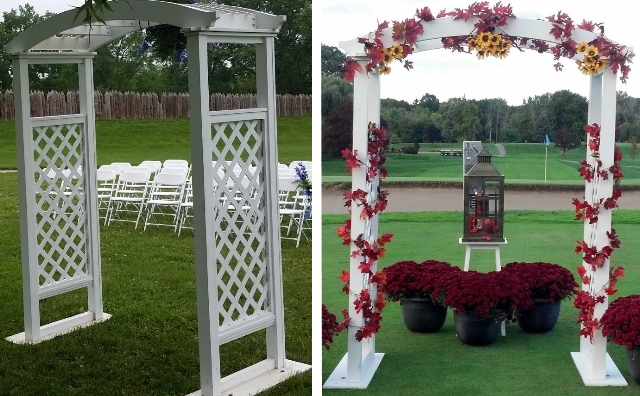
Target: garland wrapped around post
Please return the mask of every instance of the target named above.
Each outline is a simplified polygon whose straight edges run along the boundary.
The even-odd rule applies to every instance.
[[[577,322],[581,324],[580,336],[588,337],[592,343],[596,332],[600,327],[599,319],[595,315],[595,305],[606,303],[606,296],[615,294],[618,279],[624,276],[624,267],[609,266],[609,279],[603,287],[596,287],[593,275],[595,271],[603,266],[614,250],[620,247],[620,242],[613,227],[606,233],[609,240],[608,244],[600,248],[595,245],[595,241],[578,241],[574,252],[583,254],[584,264],[578,267],[577,271],[584,285],[588,285],[587,289],[578,291],[573,305],[580,310]],[[582,219],[597,228],[598,220],[598,215],[601,209],[611,210],[618,207],[617,201],[622,195],[619,185],[620,181],[623,176],[619,163],[623,157],[620,148],[615,147],[613,165],[608,168],[603,168],[600,158],[600,127],[596,122],[594,124],[584,126],[588,136],[588,145],[591,152],[590,161],[585,160],[581,161],[579,171],[585,182],[592,183],[612,177],[614,181],[613,195],[608,198],[601,198],[595,202],[581,201],[576,198],[572,199],[576,214],[576,220]]]

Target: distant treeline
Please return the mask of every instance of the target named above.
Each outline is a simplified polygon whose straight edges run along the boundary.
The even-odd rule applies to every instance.
[[[187,117],[189,109],[189,94],[183,93],[163,93],[159,95],[155,93],[115,92],[101,92],[95,91],[94,96],[95,115],[97,119],[139,119]],[[32,91],[30,95],[31,111],[31,117],[37,117],[76,114],[80,111],[78,91],[69,91],[65,92],[51,91],[47,93],[40,91]],[[276,102],[277,115],[285,116],[311,115],[311,95],[277,95]],[[251,94],[238,95],[234,94],[210,94],[209,105],[211,111],[242,109],[256,107],[256,96]],[[12,90],[0,92],[0,120],[13,120],[15,116],[14,99]]]

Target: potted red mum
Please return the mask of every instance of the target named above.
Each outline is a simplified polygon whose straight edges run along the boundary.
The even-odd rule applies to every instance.
[[[512,273],[519,277],[530,291],[533,303],[530,309],[521,309],[517,319],[519,325],[524,331],[534,333],[542,333],[550,331],[554,328],[558,320],[562,301],[575,295],[578,287],[577,283],[572,272],[561,265],[545,262],[513,262],[504,266],[502,271]]]
[[[442,283],[445,274],[462,271],[448,263],[432,260],[428,260],[421,263],[417,263],[413,261],[403,261],[395,263],[383,269],[385,282],[382,290],[390,301],[400,301],[403,319],[406,327],[413,332],[427,333],[440,331],[445,321],[447,309],[442,300],[431,298],[434,291],[442,288]]]
[[[631,295],[626,297],[622,297],[612,302],[600,320],[603,335],[616,344],[623,345],[627,348],[627,362],[632,378],[638,383],[640,383],[640,295]]]
[[[473,271],[462,271],[447,280],[444,303],[454,310],[454,322],[457,335],[461,342],[470,345],[487,345],[495,342],[499,334],[502,321],[513,320],[519,307],[527,307],[531,305],[531,298],[529,290],[519,277],[510,272],[495,272],[484,273]]]

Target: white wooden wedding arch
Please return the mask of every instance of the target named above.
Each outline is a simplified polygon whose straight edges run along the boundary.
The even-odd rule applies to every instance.
[[[368,123],[380,123],[380,80],[378,70],[367,73],[366,66],[370,61],[363,44],[356,39],[338,43],[347,56],[360,65],[360,70],[355,72],[353,84],[353,150],[357,150],[359,160],[367,164]],[[375,335],[360,342],[355,337],[356,332],[363,323],[362,312],[357,313],[354,307],[355,294],[349,293],[349,312],[348,351],[325,383],[324,388],[366,388],[382,360],[384,354],[375,351]],[[616,96],[616,76],[607,66],[602,73],[590,77],[588,124],[597,123],[601,126],[600,159],[604,170],[614,163]],[[570,353],[585,385],[628,385],[606,351],[606,340],[599,329],[592,344],[586,337],[580,337],[580,352]],[[414,53],[443,48],[442,38],[468,35],[474,31],[478,17],[473,17],[467,20],[445,17],[426,22],[420,21],[425,31],[415,40]],[[561,42],[550,34],[552,25],[549,21],[509,18],[508,24],[500,28],[506,35],[542,40],[555,44]],[[600,249],[610,243],[606,233],[611,230],[611,211],[600,208],[598,225],[585,222],[583,239]],[[378,237],[377,216],[370,220],[361,219],[355,202],[352,202],[351,240],[363,233],[372,244]],[[591,205],[612,196],[613,179],[586,182],[585,198]],[[364,167],[352,169],[352,191],[360,189],[369,192],[368,198],[372,207],[377,199],[375,194],[378,177],[367,184]],[[358,255],[350,257],[350,290],[358,290],[371,285],[358,267],[363,258]],[[604,266],[592,273],[594,290],[600,290],[608,282],[610,265],[607,257]],[[572,39],[576,42],[590,42],[596,38],[596,34],[585,30],[575,29],[572,33]],[[393,47],[392,26],[382,30],[381,40],[385,48]],[[608,306],[606,302],[597,306],[594,316],[600,318]],[[587,161],[593,161],[591,150],[587,148]],[[371,290],[369,295],[376,296],[375,290]],[[583,285],[583,290],[589,291],[588,285]],[[357,251],[352,242],[351,252]],[[590,274],[590,266],[583,262]],[[375,274],[375,266],[371,269]]]
[[[79,327],[108,319],[109,315],[103,311],[101,263],[97,201],[93,60],[97,48],[130,32],[161,24],[179,26],[187,39],[192,165],[196,285],[201,389],[193,395],[248,395],[269,387],[310,366],[285,359],[281,254],[278,215],[274,39],[286,18],[242,8],[212,4],[202,5],[143,0],[109,2],[112,11],[106,11],[103,24],[86,25],[73,9],[53,16],[23,32],[5,47],[13,58],[18,164],[25,332],[6,338],[13,342],[39,342]],[[255,46],[256,60],[257,108],[228,111],[209,111],[207,43],[235,43]],[[31,118],[29,95],[29,64],[78,64],[80,99],[80,114]],[[266,328],[266,359],[222,379],[219,352],[220,345]],[[81,288],[88,288],[88,312],[42,326],[40,319],[40,300]],[[245,210],[228,211],[220,206],[220,195],[233,184],[247,197],[256,190],[255,198],[241,203]],[[243,163],[258,169],[252,173],[245,165],[241,174],[218,172],[224,160],[231,161],[231,167]]]

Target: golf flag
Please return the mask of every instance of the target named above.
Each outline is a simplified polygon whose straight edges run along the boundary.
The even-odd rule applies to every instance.
[[[547,135],[546,133],[545,142],[547,146],[550,145],[550,141],[548,133]]]

